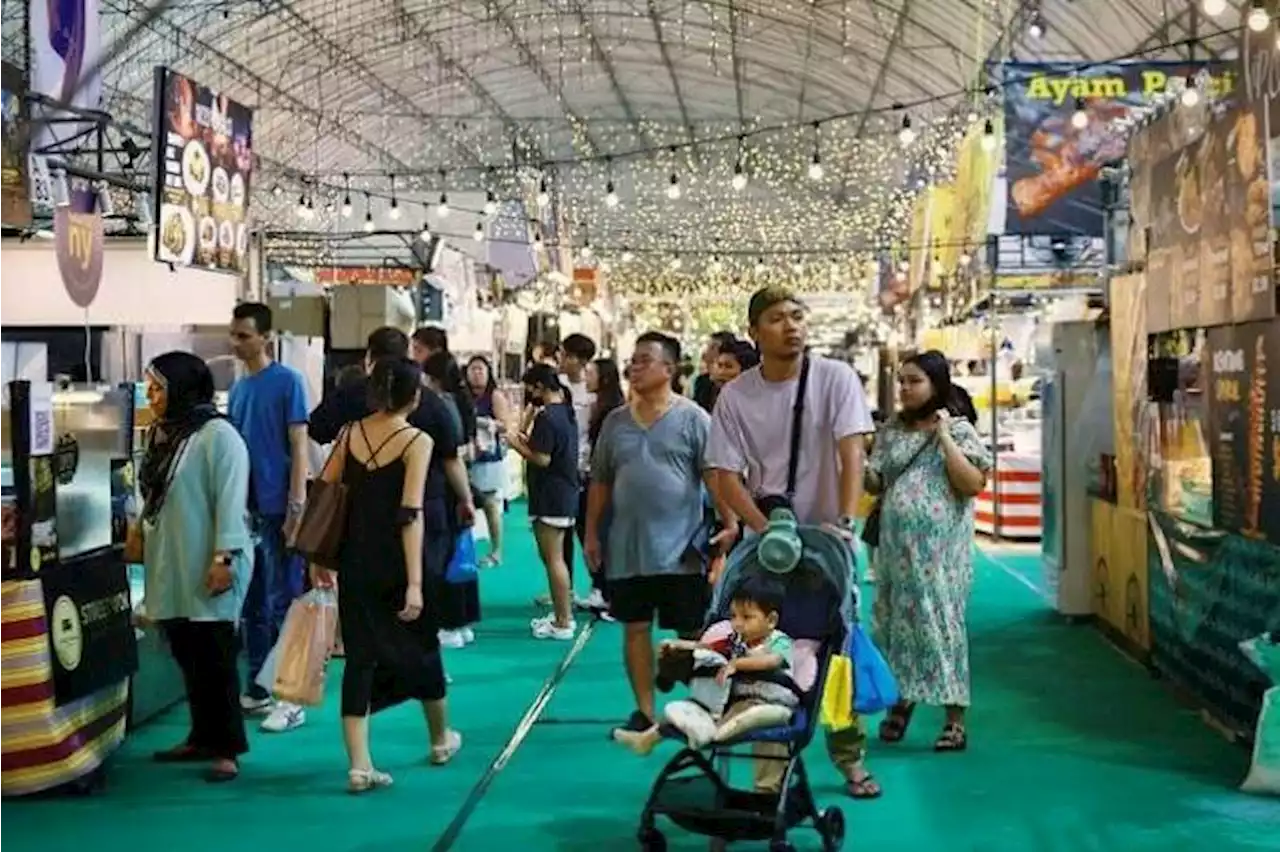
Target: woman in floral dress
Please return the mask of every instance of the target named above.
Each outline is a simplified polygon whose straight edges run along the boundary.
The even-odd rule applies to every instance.
[[[902,700],[887,715],[878,732],[885,742],[898,742],[905,736],[916,704],[946,707],[946,721],[934,748],[939,751],[960,751],[967,747],[965,712],[970,703],[970,689],[967,608],[972,583],[973,499],[983,490],[992,463],[991,454],[974,429],[976,414],[967,393],[952,384],[945,355],[932,350],[904,360],[898,379],[902,411],[881,428],[867,465],[867,490],[881,495],[881,526],[877,562],[877,593],[872,617],[880,646],[898,681]]]

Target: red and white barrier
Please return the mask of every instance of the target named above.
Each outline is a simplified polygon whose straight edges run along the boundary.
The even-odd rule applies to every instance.
[[[975,527],[978,532],[998,535],[1003,538],[1031,540],[1039,540],[1042,533],[1041,463],[1040,456],[1005,452],[999,455],[995,475],[977,499],[975,509]],[[997,502],[994,488],[999,488],[998,513],[997,519]]]

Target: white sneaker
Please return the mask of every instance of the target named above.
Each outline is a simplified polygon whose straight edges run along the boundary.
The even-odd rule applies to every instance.
[[[465,645],[475,642],[476,637],[474,631],[471,627],[465,627],[458,631]]]
[[[280,733],[289,731],[297,728],[304,724],[306,719],[305,710],[299,706],[288,702],[277,702],[271,711],[261,724],[261,730],[270,733]]]
[[[458,649],[465,647],[466,643],[461,630],[439,630],[438,635],[440,644],[443,648]]]
[[[596,610],[607,610],[609,606],[603,595],[599,589],[593,589],[589,596],[584,600],[584,605],[587,609]]]
[[[562,641],[570,641],[574,638],[576,623],[572,622],[566,627],[557,627],[552,618],[536,619],[531,624],[532,636],[539,639],[552,639]]]

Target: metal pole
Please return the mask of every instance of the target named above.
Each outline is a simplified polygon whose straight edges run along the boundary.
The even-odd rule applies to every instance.
[[[991,352],[989,361],[990,381],[989,401],[991,424],[992,466],[991,486],[992,494],[992,538],[998,541],[1000,537],[1000,511],[998,405],[997,360],[999,352],[997,294],[997,281],[999,262],[999,236],[990,238],[989,266],[991,270],[988,319]]]

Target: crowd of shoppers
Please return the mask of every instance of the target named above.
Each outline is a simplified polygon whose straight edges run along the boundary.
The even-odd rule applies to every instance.
[[[148,618],[161,624],[185,678],[192,725],[187,740],[155,756],[160,761],[208,761],[210,780],[232,780],[247,744],[242,713],[262,714],[265,731],[287,731],[306,722],[302,708],[272,699],[256,677],[309,574],[286,545],[306,503],[309,440],[332,448],[321,477],[345,485],[350,496],[337,593],[347,661],[342,683],[342,718],[352,792],[389,785],[368,751],[368,715],[409,698],[423,702],[431,763],[447,763],[462,743],[448,721],[441,648],[469,645],[480,613],[478,584],[443,581],[458,533],[483,509],[492,545],[484,565],[501,562],[507,448],[526,462],[528,509],[548,585],[549,614],[531,620],[534,638],[565,641],[575,637],[577,608],[622,622],[623,662],[636,707],[618,733],[650,730],[656,720],[654,626],[691,638],[702,628],[708,599],[708,563],[740,541],[764,531],[770,506],[786,503],[802,524],[825,526],[855,546],[863,489],[880,499],[873,631],[899,680],[902,700],[879,726],[882,741],[901,741],[919,704],[946,709],[937,751],[966,749],[969,684],[966,608],[972,580],[973,499],[985,485],[992,456],[975,431],[973,403],[951,380],[945,356],[931,351],[905,359],[899,371],[900,413],[873,419],[860,378],[849,365],[810,352],[805,305],[787,290],[766,287],[749,300],[747,341],[725,331],[710,338],[689,400],[678,394],[681,344],[658,331],[640,335],[624,371],[579,333],[541,349],[523,376],[523,412],[498,389],[492,364],[479,355],[460,368],[441,329],[379,329],[369,336],[363,365],[345,373],[309,415],[302,376],[270,358],[271,311],[255,302],[236,307],[229,333],[244,374],[231,388],[225,420],[213,408],[213,379],[201,360],[183,352],[160,356],[146,371],[153,413],[141,475]],[[882,790],[866,765],[867,735],[861,722],[826,735],[827,751],[855,798],[877,798]],[[574,539],[580,540],[592,582],[590,596],[577,600],[573,590]],[[782,761],[756,761],[758,789],[778,789]],[[241,641],[249,661],[249,686],[241,695],[235,663]],[[335,576],[312,567],[310,583],[334,588]]]

